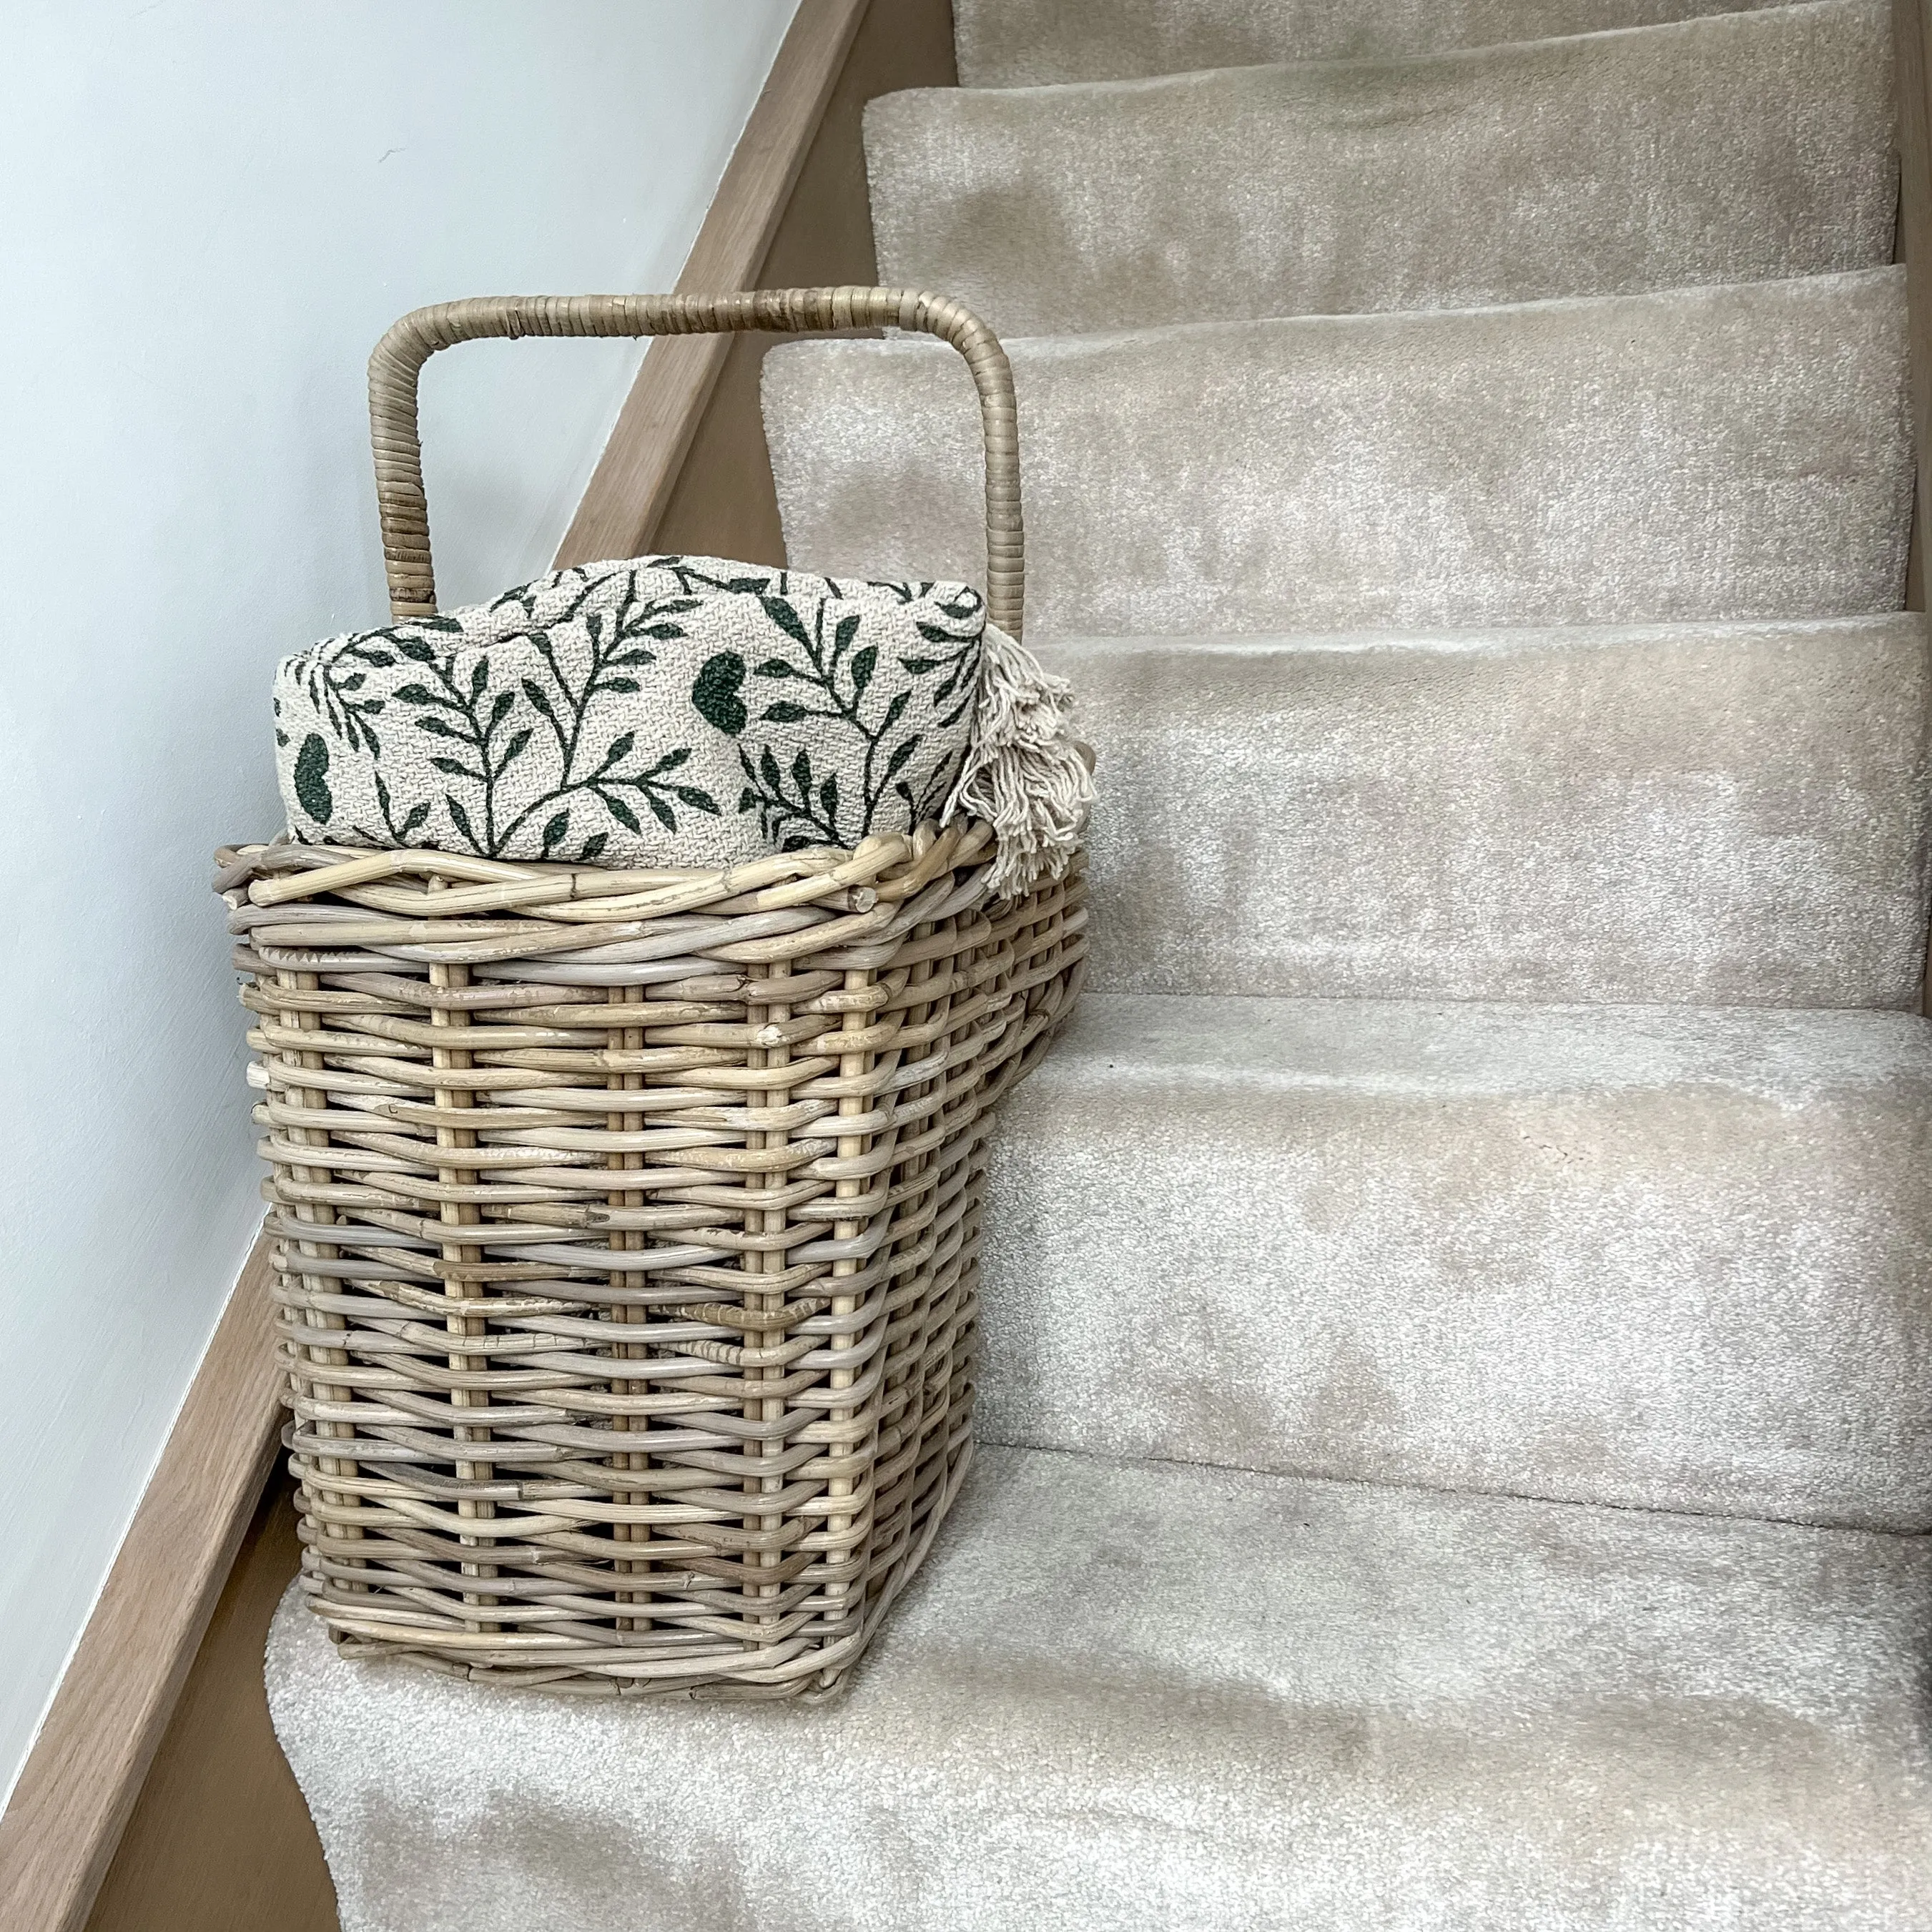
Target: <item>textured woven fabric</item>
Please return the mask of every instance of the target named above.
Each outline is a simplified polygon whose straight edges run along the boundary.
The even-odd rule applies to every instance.
[[[592,564],[548,575],[485,604],[330,640],[282,662],[274,686],[278,773],[291,828],[307,842],[451,850],[498,859],[580,860],[617,866],[708,866],[804,845],[846,845],[940,817],[961,776],[974,730],[985,618],[982,598],[962,584],[838,581],[706,558],[664,556]]]

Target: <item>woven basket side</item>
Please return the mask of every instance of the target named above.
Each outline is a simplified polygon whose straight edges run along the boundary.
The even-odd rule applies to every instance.
[[[987,902],[983,831],[924,832],[856,855],[799,855],[726,875],[595,874],[559,867],[451,868],[448,855],[311,854],[284,846],[236,854],[225,876],[258,1059],[294,1471],[303,1488],[305,1587],[345,1648],[417,1658],[478,1677],[607,1696],[674,1690],[752,1697],[820,1694],[836,1687],[928,1545],[969,1456],[980,1218],[992,1108],[1071,1009],[1084,953],[1084,884],[1077,873],[1011,904]]]

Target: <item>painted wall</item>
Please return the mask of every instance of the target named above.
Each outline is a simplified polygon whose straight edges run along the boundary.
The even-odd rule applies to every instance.
[[[664,288],[674,283],[796,4],[781,0],[26,0],[7,9],[8,109],[0,120],[0,1790],[10,1787],[247,1250],[260,1213],[238,1010],[208,859],[218,844],[276,829],[267,692],[279,655],[385,613],[367,448],[362,368],[381,329],[410,307],[468,293]],[[641,352],[628,344],[466,345],[430,364],[424,397],[429,496],[445,602],[488,594],[548,565]]]

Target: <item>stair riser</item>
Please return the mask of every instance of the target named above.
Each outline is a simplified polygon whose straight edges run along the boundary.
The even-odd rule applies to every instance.
[[[1161,75],[1203,68],[1272,62],[1385,58],[1642,26],[1742,9],[1752,0],[1304,0],[1294,5],[1270,0],[954,0],[959,81],[965,87],[1004,87]]]
[[[1911,498],[1902,271],[1445,314],[1272,321],[1013,344],[1025,489],[1031,634],[1163,634],[1852,615],[1900,607]],[[970,382],[949,350],[920,344],[854,342],[788,345],[766,359],[764,410],[791,562],[832,574],[981,578],[985,569],[977,418]]]
[[[1123,992],[1734,1003],[1836,1007],[1917,1006],[1924,968],[1928,710],[1923,621],[1901,616],[1804,626],[1677,628],[1451,639],[1069,643],[1046,653],[1078,692],[1078,728],[1096,746],[1100,799],[1091,831],[1093,988]]]
[[[1594,1016],[1468,1006],[1376,1009],[1339,1002],[1225,1002],[1210,1039],[1196,1003],[1092,998],[1072,1035],[1010,1102],[994,1147],[983,1268],[980,1432],[989,1441],[1574,1501],[1913,1530],[1932,1527],[1932,1202],[1924,1188],[1932,1064],[1922,1022],[1873,1016],[1784,1019],[1624,1009]]]
[[[865,122],[880,280],[953,294],[1009,336],[1226,319],[1454,308],[1868,268],[1893,259],[1891,26],[1886,0],[1824,0],[1676,25],[1400,62],[1238,68],[1148,82],[1030,92],[923,90],[872,102]]]

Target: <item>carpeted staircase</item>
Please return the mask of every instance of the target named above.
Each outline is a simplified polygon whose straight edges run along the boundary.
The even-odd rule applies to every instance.
[[[939,1546],[843,1703],[831,1708],[566,1702],[337,1660],[292,1600],[271,1643],[272,1706],[358,1932],[1925,1932],[1932,1927],[1932,1036],[1916,1013],[1926,946],[1928,688],[1923,620],[1901,613],[1912,496],[1886,5],[1868,0],[1731,10],[1701,0],[957,0],[962,89],[886,98],[866,120],[881,279],[957,292],[1011,338],[1027,473],[1030,638],[1077,682],[1100,762],[1093,978],[1076,1024],[1009,1106],[996,1147],[984,1274],[980,1463]],[[944,347],[901,340],[788,346],[767,362],[766,417],[793,562],[873,574],[980,574],[971,388]]]

